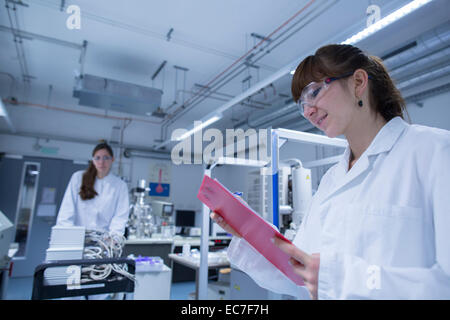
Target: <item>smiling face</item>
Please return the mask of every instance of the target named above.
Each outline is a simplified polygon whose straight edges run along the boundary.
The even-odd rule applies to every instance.
[[[93,161],[94,165],[97,170],[97,176],[102,178],[108,174],[111,168],[114,159],[108,151],[107,149],[100,149],[95,152],[93,157]]]
[[[315,126],[324,132],[328,137],[332,138],[344,134],[344,136],[355,115],[356,110],[354,98],[351,96],[347,87],[351,81],[347,79],[341,79],[330,83],[328,88],[313,102],[315,103],[304,107],[304,116]]]

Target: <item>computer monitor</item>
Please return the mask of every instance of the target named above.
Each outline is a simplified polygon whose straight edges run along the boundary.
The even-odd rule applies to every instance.
[[[172,203],[161,201],[152,201],[152,214],[163,218],[168,218],[172,217],[173,213],[173,209],[174,207]]]
[[[193,210],[176,210],[175,226],[180,227],[195,227],[195,218],[196,212]]]

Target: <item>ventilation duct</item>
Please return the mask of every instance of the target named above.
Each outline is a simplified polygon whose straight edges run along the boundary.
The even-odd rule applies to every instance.
[[[76,84],[73,93],[73,97],[78,98],[80,105],[115,111],[143,116],[149,116],[160,107],[161,103],[162,91],[157,89],[100,77],[87,74],[76,79]]]

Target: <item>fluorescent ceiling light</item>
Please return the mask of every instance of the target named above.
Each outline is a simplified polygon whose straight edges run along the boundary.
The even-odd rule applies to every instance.
[[[433,0],[415,0],[395,11],[387,16],[361,31],[345,40],[340,44],[349,44],[353,45],[358,42],[364,39],[398,20],[428,3]],[[295,69],[290,71],[291,76],[295,73]]]
[[[380,20],[344,41],[340,44],[350,44],[352,45],[364,39],[385,27],[400,19],[410,13],[432,1],[430,0],[415,0],[395,11],[384,18]]]
[[[203,122],[199,125],[188,131],[182,135],[175,139],[178,141],[182,140],[190,136],[196,132],[204,128],[217,121],[221,118],[220,116],[216,115],[205,121],[201,121]]]
[[[0,96],[0,116],[4,117],[7,116],[6,110],[2,100]]]

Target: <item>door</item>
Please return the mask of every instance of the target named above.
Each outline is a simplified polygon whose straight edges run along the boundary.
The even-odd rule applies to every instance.
[[[58,211],[66,188],[73,173],[79,170],[85,170],[88,165],[76,164],[69,160],[32,157],[24,157],[20,159],[3,158],[0,164],[0,192],[5,191],[0,198],[0,208],[16,226],[15,241],[19,243],[19,250],[13,260],[14,262],[12,277],[26,277],[34,275],[34,268],[45,260],[45,254],[48,247],[51,228],[55,224]]]

